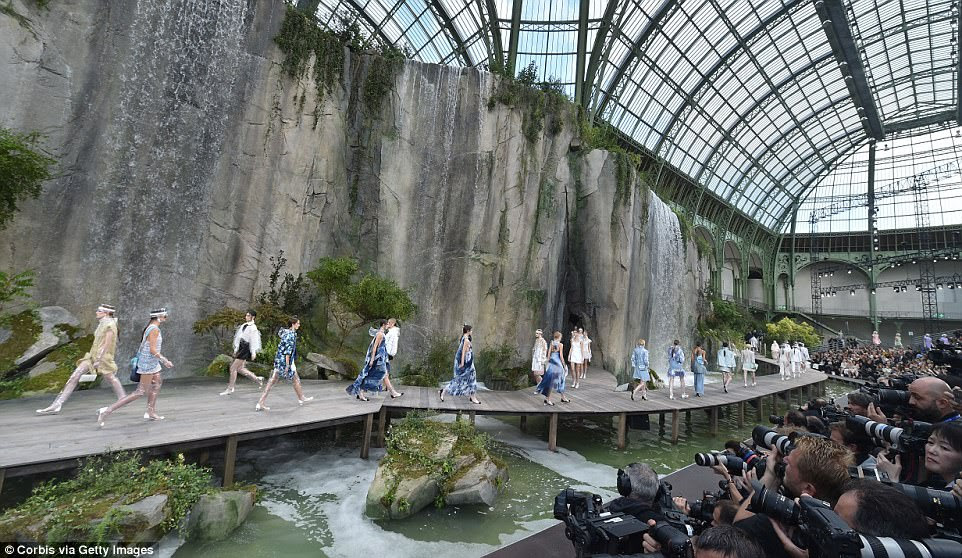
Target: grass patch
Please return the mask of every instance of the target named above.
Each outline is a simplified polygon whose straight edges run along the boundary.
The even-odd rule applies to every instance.
[[[21,505],[6,511],[0,518],[0,540],[15,540],[17,532],[29,531],[37,540],[51,544],[72,540],[103,542],[115,536],[120,515],[108,511],[115,506],[133,503],[155,494],[168,495],[167,515],[160,528],[165,532],[177,526],[202,495],[213,491],[211,470],[185,463],[182,453],[174,460],[155,460],[144,464],[139,453],[121,452],[92,457],[84,462],[73,479],[43,483],[34,489],[32,495]],[[90,524],[97,519],[106,519],[98,525]]]

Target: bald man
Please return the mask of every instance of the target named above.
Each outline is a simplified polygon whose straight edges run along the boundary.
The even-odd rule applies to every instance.
[[[949,385],[944,381],[935,377],[925,377],[914,380],[909,386],[908,390],[910,394],[909,404],[913,411],[914,419],[935,423],[955,421],[960,419],[959,413],[954,410]],[[873,420],[880,422],[885,422],[887,418],[873,403],[869,407],[867,416]]]

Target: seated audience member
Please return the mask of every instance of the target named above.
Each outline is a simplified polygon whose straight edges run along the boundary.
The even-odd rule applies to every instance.
[[[839,498],[834,510],[849,526],[860,534],[881,537],[890,537],[919,540],[930,536],[927,520],[913,500],[900,490],[874,480],[866,479],[852,479],[845,484],[845,491]]]

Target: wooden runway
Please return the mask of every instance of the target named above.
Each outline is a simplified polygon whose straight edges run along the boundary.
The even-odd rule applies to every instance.
[[[531,388],[513,392],[479,391],[480,406],[470,403],[468,398],[448,396],[441,403],[436,389],[403,386],[404,396],[393,400],[383,394],[371,397],[369,402],[358,401],[345,393],[346,382],[304,380],[304,392],[316,399],[299,407],[290,386],[283,382],[275,386],[268,401],[271,411],[254,413],[254,406],[260,393],[253,383],[241,381],[232,396],[218,396],[224,385],[224,381],[202,378],[167,381],[158,399],[158,412],[167,418],[156,422],[143,420],[147,399],[138,400],[108,417],[105,428],[98,429],[95,410],[114,401],[110,390],[97,389],[75,393],[58,416],[37,416],[34,411],[49,404],[51,396],[0,402],[0,491],[4,478],[74,467],[77,459],[113,450],[182,451],[218,447],[225,448],[224,484],[231,484],[237,442],[355,422],[363,422],[361,457],[367,457],[373,433],[376,443],[382,444],[391,414],[400,415],[415,408],[466,414],[472,419],[477,414],[521,416],[521,428],[525,428],[527,416],[546,415],[549,421],[548,447],[555,451],[559,416],[609,416],[618,418],[618,447],[625,447],[628,415],[658,414],[662,426],[669,415],[673,442],[678,442],[680,412],[708,409],[712,434],[717,433],[719,408],[735,404],[740,425],[745,422],[747,412],[755,414],[747,420],[761,421],[765,399],[769,399],[774,410],[780,397],[790,404],[795,397],[800,402],[824,391],[825,374],[810,372],[795,380],[782,381],[776,376],[759,376],[757,386],[746,388],[734,380],[727,395],[718,383],[708,385],[706,397],[669,400],[665,389],[650,392],[650,401],[631,401],[627,392],[614,392],[615,379],[604,370],[591,368],[580,389],[567,389],[571,403],[564,404],[555,396],[556,406],[545,406]],[[377,418],[377,433],[372,432]]]

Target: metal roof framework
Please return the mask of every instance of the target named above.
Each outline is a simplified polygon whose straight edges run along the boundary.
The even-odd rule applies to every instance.
[[[961,0],[556,0],[319,0],[316,17],[329,26],[338,13],[356,12],[366,31],[410,48],[415,58],[424,62],[488,67],[505,63],[514,73],[533,62],[542,78],[558,79],[576,102],[584,106],[592,117],[611,122],[632,144],[697,185],[697,197],[684,193],[697,214],[718,200],[728,205],[727,220],[754,223],[749,235],[784,232],[818,184],[871,140],[880,141],[958,126],[962,117],[962,62],[958,53]]]

